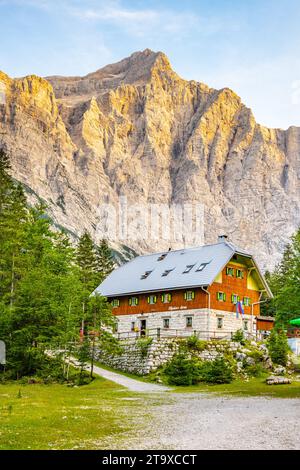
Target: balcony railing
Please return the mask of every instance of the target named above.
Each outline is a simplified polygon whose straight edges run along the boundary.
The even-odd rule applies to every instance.
[[[229,332],[213,330],[215,331],[202,331],[188,328],[184,329],[160,328],[151,328],[149,329],[136,331],[120,332],[115,333],[116,338],[120,340],[133,339],[131,340],[137,339],[143,337],[148,337],[156,339],[167,338],[185,338],[196,335],[199,339],[208,340],[230,340],[234,334],[234,330]],[[246,338],[255,338],[255,336],[245,331],[244,333]]]

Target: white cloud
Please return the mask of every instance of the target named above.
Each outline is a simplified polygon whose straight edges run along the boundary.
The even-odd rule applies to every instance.
[[[199,22],[198,17],[188,12],[184,12],[178,14],[171,10],[163,9],[149,9],[145,8],[135,9],[124,8],[119,2],[106,2],[101,7],[93,8],[75,7],[69,6],[69,13],[85,21],[92,21],[100,23],[106,23],[115,25],[122,29],[131,35],[144,36],[150,37],[154,35],[173,32],[174,33],[184,33],[189,32],[191,27],[195,27]]]
[[[73,17],[83,21],[92,21],[98,23],[105,23],[115,25],[120,29],[131,35],[144,36],[152,37],[156,35],[167,33],[172,33],[180,35],[191,34],[195,34],[212,35],[222,30],[235,29],[234,23],[229,24],[216,17],[201,17],[193,12],[183,8],[182,11],[178,12],[171,8],[162,7],[153,9],[143,7],[137,8],[130,8],[123,6],[122,1],[118,0],[97,0],[88,0],[84,2],[80,2],[76,0],[62,0],[58,2],[55,0],[0,0],[0,5],[8,5],[13,3],[20,6],[26,6],[50,11]]]

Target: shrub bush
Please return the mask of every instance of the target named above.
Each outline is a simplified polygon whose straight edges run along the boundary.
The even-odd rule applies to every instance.
[[[255,362],[259,362],[262,361],[263,355],[264,355],[263,351],[254,350],[250,352],[247,355],[255,360]]]
[[[136,343],[137,347],[140,349],[142,357],[144,357],[147,355],[149,346],[152,344],[153,338],[149,337],[144,337],[140,338],[139,338]]]
[[[213,361],[209,361],[201,362],[197,360],[188,358],[184,354],[179,354],[174,357],[164,369],[164,374],[169,384],[174,385],[183,385],[187,386],[201,382],[216,384],[231,383],[234,377],[233,368],[230,363],[223,358],[224,357],[217,358]]]
[[[207,346],[207,342],[203,340],[197,339],[199,338],[195,335],[191,335],[186,341],[186,345],[188,349],[193,350],[199,351],[203,351],[205,350]]]
[[[267,372],[265,370],[263,367],[260,363],[250,365],[245,363],[244,364],[244,371],[250,376],[255,377],[259,377],[263,375]]]
[[[179,355],[174,356],[170,362],[166,366],[164,370],[164,374],[167,379],[167,382],[172,385],[181,385],[186,386],[194,384],[199,381],[199,371],[198,364],[195,360],[187,358],[182,354],[177,354]]]
[[[288,347],[287,337],[284,331],[277,331],[274,329],[271,333],[268,340],[267,345],[270,357],[273,363],[279,365],[286,366],[288,358],[289,346]]]
[[[228,383],[232,382],[233,378],[234,378],[233,369],[230,363],[226,361],[223,357],[219,357],[212,361],[203,363],[198,371],[199,376],[201,381],[208,383],[219,384]]]
[[[238,342],[243,345],[245,344],[245,339],[243,330],[239,329],[241,330],[237,330],[232,336],[232,340],[236,342]]]

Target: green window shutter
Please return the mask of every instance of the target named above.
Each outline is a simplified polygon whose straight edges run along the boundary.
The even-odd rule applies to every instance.
[[[139,301],[137,297],[135,299],[135,305],[138,305]]]
[[[226,299],[226,295],[227,294],[223,293],[223,300],[225,303]]]
[[[161,296],[161,300],[164,304],[165,294],[162,294]]]
[[[241,301],[240,300],[240,297],[238,295],[237,297],[237,302]]]
[[[193,301],[195,297],[195,292],[193,290],[192,292],[192,297]]]
[[[232,304],[234,301],[234,295],[232,293],[231,298]]]
[[[154,303],[158,302],[157,301],[157,296],[154,296]]]
[[[185,292],[184,295],[184,299],[187,300],[187,292]]]
[[[148,296],[147,299],[148,304],[150,304],[150,296]]]
[[[132,303],[132,298],[129,298],[129,304],[131,307]]]
[[[168,294],[168,300],[170,303],[172,299],[172,295],[170,294]]]

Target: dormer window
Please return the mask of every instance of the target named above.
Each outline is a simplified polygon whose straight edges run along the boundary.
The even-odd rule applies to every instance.
[[[158,258],[157,261],[161,261],[165,259],[167,255],[167,253],[163,253],[165,254],[161,254]]]
[[[148,278],[148,277],[152,272],[152,270],[148,271],[145,271],[145,273],[141,275],[141,280]]]
[[[187,265],[184,271],[182,272],[185,273],[189,273],[195,265],[195,264],[191,265]]]

